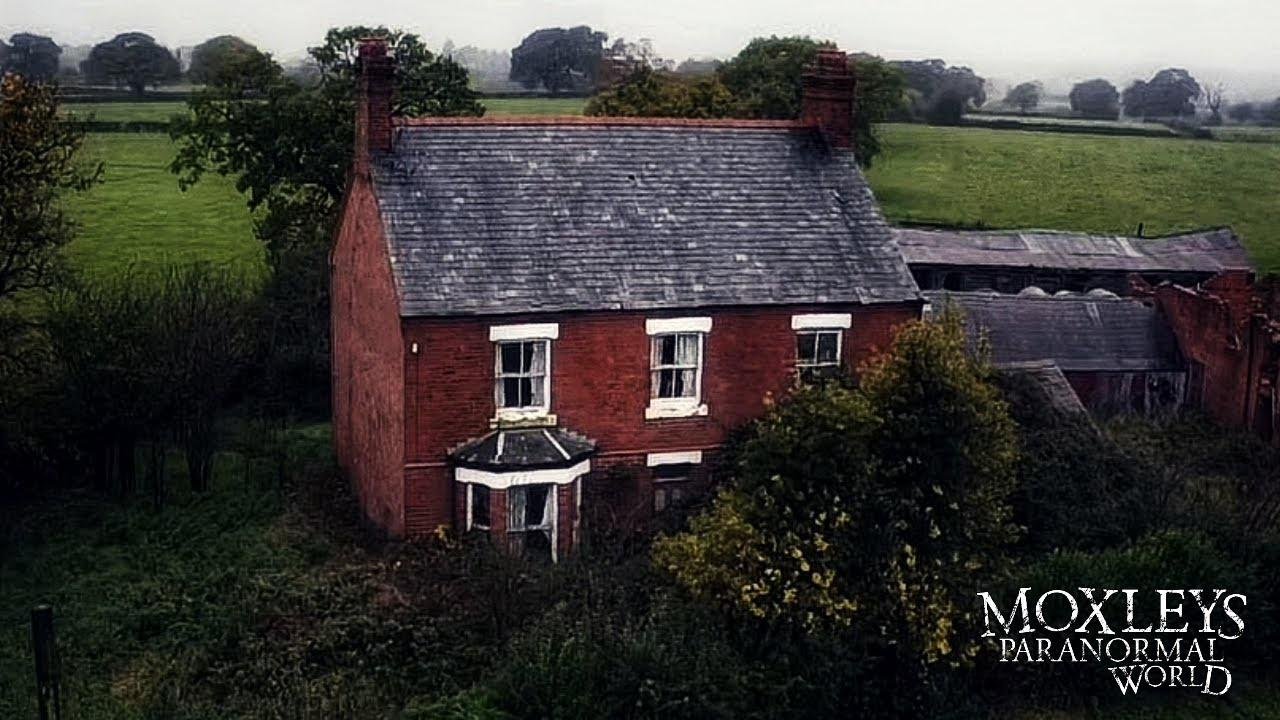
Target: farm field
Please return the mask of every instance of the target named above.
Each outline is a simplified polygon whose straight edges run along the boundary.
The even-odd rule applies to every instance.
[[[1269,189],[1280,185],[1280,145],[1142,138],[1090,136],[891,124],[884,129],[886,150],[867,175],[890,220],[998,227],[1035,227],[1131,234],[1141,221],[1151,235],[1229,223],[1241,233],[1262,270],[1280,272],[1280,203]],[[74,214],[82,223],[81,237],[70,248],[75,260],[97,267],[123,267],[132,262],[184,257],[218,261],[256,262],[260,252],[252,237],[251,218],[231,180],[212,175],[184,194],[166,168],[175,150],[167,137],[157,134],[93,134],[87,144],[88,155],[106,162],[104,183],[72,201]]]
[[[186,114],[187,106],[185,102],[162,101],[164,102],[118,102],[96,103],[68,103],[62,106],[64,112],[75,115],[79,120],[87,120],[91,114],[94,120],[105,122],[127,122],[131,121],[168,122],[174,114]]]
[[[1028,227],[1130,234],[1143,222],[1148,236],[1219,225],[1231,225],[1243,238],[1261,271],[1280,272],[1280,207],[1275,188],[1280,185],[1280,144],[1253,144],[1173,139],[1093,136],[891,124],[884,128],[885,151],[867,175],[890,220],[1002,228]]]
[[[486,108],[486,115],[582,115],[587,98],[485,98],[480,101]]]
[[[112,133],[88,135],[85,147],[86,159],[104,164],[103,182],[87,192],[70,198],[70,214],[80,224],[78,236],[68,249],[73,262],[83,267],[105,271],[120,270],[136,263],[161,263],[173,260],[194,260],[247,265],[260,264],[261,251],[252,234],[252,220],[243,197],[237,192],[231,179],[209,174],[186,193],[179,190],[176,176],[167,170],[176,148],[167,136],[159,134]]]

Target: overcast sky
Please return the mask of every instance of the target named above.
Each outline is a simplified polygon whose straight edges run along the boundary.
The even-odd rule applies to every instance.
[[[844,49],[872,52],[893,59],[941,57],[953,64],[968,64],[983,76],[1020,80],[1036,77],[1063,79],[1103,74],[1119,83],[1168,65],[1186,66],[1203,81],[1226,81],[1241,93],[1280,91],[1280,0],[818,0],[730,0],[557,0],[549,2],[506,0],[111,0],[0,0],[0,35],[31,29],[68,44],[93,43],[125,30],[145,30],[170,47],[193,45],[215,34],[235,33],[285,58],[315,44],[329,26],[348,24],[385,24],[418,32],[434,47],[451,38],[456,44],[508,50],[535,27],[583,24],[629,39],[650,38],[662,57],[731,56],[751,37],[764,34],[804,34],[836,40]]]

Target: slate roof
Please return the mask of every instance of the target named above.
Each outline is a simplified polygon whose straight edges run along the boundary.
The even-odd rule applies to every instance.
[[[475,469],[498,470],[523,470],[572,466],[595,452],[595,443],[580,434],[561,428],[499,429],[454,448],[449,455],[456,465]]]
[[[537,311],[680,308],[753,304],[870,303],[918,300],[919,294],[868,186],[849,151],[831,151],[814,129],[791,122],[608,120],[497,121],[482,119],[400,123],[392,152],[374,156],[373,178],[389,246],[403,315],[498,314]]]
[[[996,364],[1051,360],[1064,372],[1178,370],[1183,369],[1183,361],[1171,328],[1156,308],[1136,300],[1092,295],[1079,295],[1044,297],[977,292],[925,292],[934,312],[941,312],[950,298],[965,315],[967,328],[974,339],[985,331]]]
[[[1055,417],[1064,419],[1088,414],[1077,393],[1053,360],[1004,363],[996,366],[997,371],[1006,379],[1003,383],[1006,397],[1012,403],[1024,404],[1026,410],[1042,415],[1047,413]]]
[[[1033,230],[1017,231],[978,231],[895,228],[894,233],[909,265],[996,266],[1098,270],[1134,272],[1193,272],[1216,273],[1225,269],[1252,269],[1252,264],[1238,237],[1227,227],[1156,238],[1139,238]]]

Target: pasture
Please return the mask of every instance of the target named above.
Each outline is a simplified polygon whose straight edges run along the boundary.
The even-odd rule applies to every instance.
[[[1280,207],[1273,189],[1280,185],[1280,143],[1235,143],[1194,140],[1093,136],[902,125],[884,126],[885,151],[867,175],[890,220],[1007,228],[1030,227],[1131,234],[1143,222],[1149,235],[1227,224],[1241,233],[1262,271],[1280,271]],[[184,194],[167,168],[175,149],[166,136],[156,134],[93,134],[87,141],[87,156],[105,163],[104,183],[72,201],[73,214],[81,224],[80,236],[71,247],[73,260],[97,268],[122,268],[130,263],[185,258],[238,263],[259,263],[260,249],[253,238],[251,217],[230,179],[212,175]],[[501,106],[512,112],[532,112],[513,101]],[[559,111],[569,107],[557,100]]]
[[[1176,139],[1097,136],[890,124],[883,128],[885,149],[867,175],[889,220],[998,228],[1041,228],[1132,234],[1142,222],[1148,236],[1230,224],[1243,238],[1261,271],[1280,272],[1280,208],[1275,188],[1280,185],[1280,144],[1254,144]]]
[[[253,236],[251,216],[232,179],[210,174],[187,192],[182,192],[168,166],[175,153],[175,146],[166,135],[154,134],[114,133],[88,135],[85,146],[85,159],[104,163],[103,183],[70,198],[70,213],[79,225],[79,234],[68,250],[73,264],[94,271],[115,271],[136,263],[147,264],[192,260],[248,266],[261,263],[261,250]]]

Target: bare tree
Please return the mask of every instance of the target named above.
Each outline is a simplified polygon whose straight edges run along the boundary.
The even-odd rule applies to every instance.
[[[1216,125],[1221,125],[1223,121],[1221,111],[1224,99],[1226,88],[1225,83],[1219,82],[1215,83],[1206,84],[1203,89],[1202,101],[1204,106],[1210,114],[1209,124]]]

